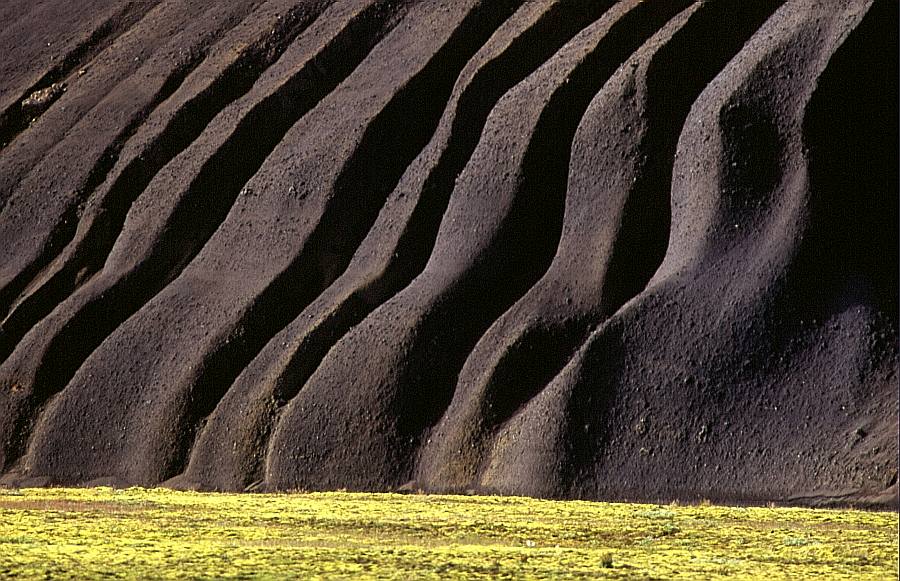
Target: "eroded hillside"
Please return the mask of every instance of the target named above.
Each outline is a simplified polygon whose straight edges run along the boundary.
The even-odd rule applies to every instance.
[[[7,2],[0,9],[0,453],[1,481],[12,484],[131,484],[222,489],[421,489],[593,498],[897,503],[898,433],[898,6],[893,0],[241,0],[221,3],[181,0]]]

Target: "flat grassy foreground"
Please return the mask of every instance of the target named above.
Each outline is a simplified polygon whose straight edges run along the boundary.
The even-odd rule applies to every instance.
[[[621,504],[546,501],[522,498],[332,493],[244,495],[188,493],[160,489],[0,489],[0,577],[84,578],[99,577],[154,578],[269,577],[490,578],[735,578],[897,579],[898,568],[898,514],[846,510]]]

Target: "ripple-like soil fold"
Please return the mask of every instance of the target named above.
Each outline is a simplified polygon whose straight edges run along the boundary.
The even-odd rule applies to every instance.
[[[898,5],[891,0],[239,0],[216,6],[178,0],[36,3],[11,0],[0,9],[0,381],[0,485],[152,485],[221,490],[355,489],[493,493],[603,499],[898,505],[898,31]]]

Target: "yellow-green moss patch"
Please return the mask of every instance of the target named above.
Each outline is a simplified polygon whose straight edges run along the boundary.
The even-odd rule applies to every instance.
[[[764,578],[897,579],[898,514],[863,511],[622,504],[548,501],[523,498],[335,493],[283,494],[206,494],[161,490],[96,488],[0,490],[0,577],[247,578],[295,577],[464,578],[543,578],[576,577],[692,579],[722,577]]]

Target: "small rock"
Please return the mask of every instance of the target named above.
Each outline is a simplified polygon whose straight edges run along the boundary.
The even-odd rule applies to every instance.
[[[48,87],[34,92],[28,97],[21,102],[21,107],[24,114],[28,116],[37,116],[47,109],[55,100],[59,98],[66,88],[64,83],[54,83]]]

